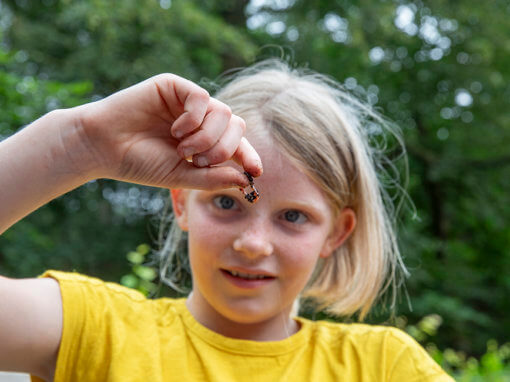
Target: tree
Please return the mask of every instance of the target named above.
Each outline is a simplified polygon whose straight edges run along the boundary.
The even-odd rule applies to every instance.
[[[88,1],[54,1],[36,2],[4,1],[12,11],[13,15],[6,39],[10,45],[24,50],[33,66],[21,68],[17,71],[21,73],[29,69],[53,79],[68,81],[79,79],[93,80],[96,92],[105,95],[161,72],[171,72],[196,81],[205,77],[214,78],[226,67],[242,65],[253,59],[256,49],[242,29],[231,26],[215,14],[210,14],[192,1],[173,1],[131,0],[123,1],[92,0]]]
[[[510,9],[505,1],[482,3],[468,0],[454,3],[413,1],[331,2],[318,1],[266,2],[261,8],[252,8],[248,21],[254,28],[253,33],[263,42],[270,34],[272,41],[283,46],[289,45],[297,62],[308,62],[313,69],[330,74],[383,110],[402,127],[410,158],[410,177],[409,193],[415,204],[418,219],[412,219],[412,213],[407,213],[400,224],[404,257],[413,274],[407,285],[415,311],[406,313],[412,319],[434,311],[445,318],[440,344],[448,343],[464,350],[481,352],[490,336],[503,339],[510,324],[507,313],[509,285],[505,278],[509,271],[510,215],[508,190],[510,159],[508,148],[510,141],[509,116],[501,111],[509,108],[510,88],[503,79],[509,77],[508,13]]]
[[[12,13],[4,41],[18,61],[5,67],[10,74],[62,81],[90,80],[98,97],[161,71],[171,71],[199,82],[204,77],[213,79],[224,70],[247,64],[258,56],[283,55],[295,62],[332,76],[394,120],[402,128],[409,155],[410,173],[408,192],[414,203],[416,215],[408,203],[399,221],[403,254],[413,276],[406,282],[414,310],[409,312],[404,297],[400,309],[413,323],[426,314],[438,313],[445,319],[436,339],[441,347],[447,345],[473,353],[483,353],[487,338],[505,339],[507,335],[510,285],[506,276],[510,270],[510,206],[508,169],[510,134],[508,108],[510,102],[508,37],[510,8],[505,1],[479,2],[471,0],[457,2],[427,1],[324,1],[318,0],[214,1],[171,0],[113,2],[104,0],[35,2],[3,0]],[[126,202],[129,198],[137,204],[143,192],[147,192],[146,204],[159,199],[148,191],[135,187],[99,181],[93,199],[100,206],[104,201],[112,210],[110,219],[124,220],[135,215]],[[0,253],[15,247],[27,235],[17,225],[9,231],[17,240],[0,238]],[[81,207],[75,214],[76,220],[91,219],[97,212],[86,212],[84,196],[78,191],[62,199],[78,200]],[[144,231],[147,221],[131,225],[113,239],[122,244],[136,232]],[[86,245],[72,241],[62,253],[80,247],[79,257],[89,256]],[[43,243],[46,236],[42,217],[33,228]],[[97,233],[80,227],[83,243],[90,243]],[[27,122],[10,120],[2,124],[17,127]],[[90,266],[80,265],[79,270],[91,273],[98,269]],[[98,246],[92,250],[98,258],[103,250],[116,251]],[[57,219],[64,219],[64,206]]]

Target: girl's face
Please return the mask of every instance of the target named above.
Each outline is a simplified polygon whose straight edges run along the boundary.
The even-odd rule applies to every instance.
[[[306,285],[320,257],[326,257],[348,237],[354,227],[355,217],[351,209],[345,209],[335,218],[326,198],[320,188],[273,146],[269,146],[254,144],[264,163],[264,174],[255,180],[255,185],[260,193],[260,200],[255,204],[248,203],[238,189],[218,191],[172,191],[174,209],[180,226],[189,233],[189,253],[193,277],[193,290],[188,302],[188,307],[197,320],[207,327],[219,333],[232,337],[263,340],[275,340],[284,338],[294,331],[295,322],[288,319],[294,300]]]

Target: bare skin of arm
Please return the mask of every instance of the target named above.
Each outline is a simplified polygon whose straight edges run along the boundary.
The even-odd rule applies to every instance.
[[[62,301],[58,282],[53,279],[10,279],[0,276],[0,344],[0,370],[30,373],[49,381],[53,381],[57,357],[62,331]]]
[[[243,170],[257,177],[262,173],[261,161],[257,153],[243,136],[245,131],[244,121],[231,113],[228,107],[208,95],[206,91],[191,82],[170,73],[156,76],[97,102],[70,109],[52,111],[0,143],[0,234],[28,214],[55,198],[94,179],[107,178],[158,187],[212,189],[249,186]],[[32,373],[50,381],[53,377],[62,331],[62,301],[58,283],[51,279],[31,279],[15,280],[0,277],[0,370]],[[231,159],[242,167],[241,171],[229,166],[215,166]]]

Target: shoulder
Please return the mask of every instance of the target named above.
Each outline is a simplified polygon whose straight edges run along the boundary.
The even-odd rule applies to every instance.
[[[79,289],[86,292],[98,295],[99,294],[108,294],[119,295],[119,297],[124,297],[136,301],[145,301],[146,297],[141,293],[133,289],[125,287],[116,283],[110,282],[106,282],[97,278],[88,276],[74,272],[66,272],[50,270],[39,276],[43,278],[48,277],[57,280],[62,290],[63,288],[74,289]]]
[[[406,333],[399,329],[394,327],[377,325],[361,324],[348,324],[325,321],[308,321],[312,326],[314,334],[319,337],[336,342],[348,342],[355,345],[364,345],[373,346],[379,344],[383,344],[386,346],[413,346],[418,345],[415,340]]]
[[[125,322],[133,323],[142,319],[146,325],[152,322],[157,325],[162,324],[167,325],[172,322],[175,316],[179,315],[185,306],[182,299],[167,298],[149,299],[140,292],[113,282],[109,282],[93,277],[74,272],[66,272],[50,270],[39,276],[55,279],[59,284],[62,296],[64,319],[73,317],[81,321],[88,320],[89,324],[95,321],[103,325],[106,318],[112,322],[121,320]]]
[[[382,380],[433,381],[453,381],[430,356],[421,345],[405,332],[395,327],[361,324],[345,324],[322,321],[312,323],[314,340],[342,362],[346,361],[357,363],[360,368],[372,371],[368,373],[376,373],[380,378],[380,373],[385,374]]]
[[[110,282],[106,282],[94,277],[87,276],[74,272],[64,272],[49,270],[40,277],[47,277],[55,279],[59,285],[62,298],[64,333],[66,328],[72,328],[74,332],[97,332],[108,331],[109,327],[122,325],[133,326],[137,321],[149,319],[153,314],[149,300],[138,291]]]

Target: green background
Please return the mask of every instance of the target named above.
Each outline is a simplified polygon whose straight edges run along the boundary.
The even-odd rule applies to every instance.
[[[503,344],[510,336],[510,123],[510,2],[498,0],[488,1],[347,1],[259,0],[255,1],[185,0],[59,0],[0,0],[0,139],[50,110],[96,100],[157,73],[173,72],[206,86],[227,69],[243,66],[264,58],[278,57],[332,76],[395,122],[401,127],[409,155],[409,194],[398,220],[400,242],[404,259],[412,274],[406,284],[412,307],[411,311],[403,290],[397,313],[401,324],[413,325],[426,315],[437,314],[443,318],[441,327],[426,337],[440,349],[453,348],[478,358],[487,352],[486,342],[492,338]],[[6,231],[0,238],[0,273],[7,276],[32,277],[49,268],[77,271],[115,281],[133,270],[125,255],[142,243],[153,243],[157,230],[158,216],[168,196],[168,191],[98,179],[51,202]],[[367,321],[377,323],[388,322],[388,314],[377,308]]]

